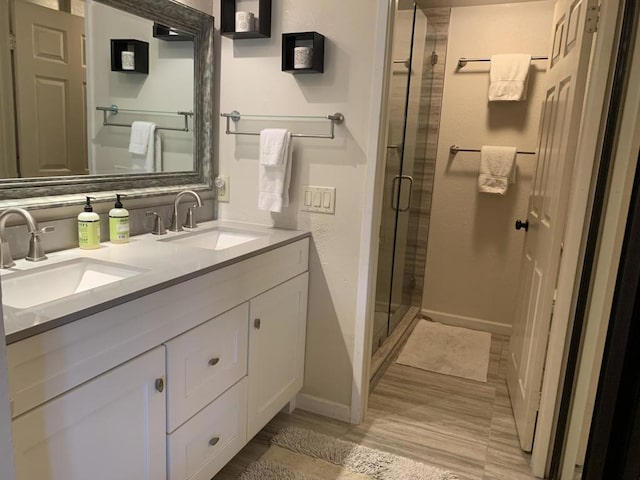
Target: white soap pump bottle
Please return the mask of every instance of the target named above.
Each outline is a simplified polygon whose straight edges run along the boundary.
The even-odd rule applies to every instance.
[[[109,225],[110,241],[113,243],[125,243],[129,242],[130,231],[129,224],[129,212],[124,208],[119,197],[126,196],[122,194],[116,194],[116,201],[113,209],[109,210]]]
[[[94,197],[87,196],[84,211],[79,214],[77,218],[79,247],[82,249],[95,249],[99,248],[100,238],[100,218],[98,214],[94,212],[91,203],[91,201]]]

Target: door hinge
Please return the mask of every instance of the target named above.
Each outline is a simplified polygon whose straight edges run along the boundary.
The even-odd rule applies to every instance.
[[[16,36],[13,34],[9,34],[9,49],[12,51],[14,51],[16,47]]]
[[[585,29],[587,33],[593,33],[597,32],[598,25],[600,16],[600,5],[593,5],[588,7],[586,20]]]
[[[438,56],[434,50],[431,55],[431,65],[433,66],[437,64],[438,62]]]

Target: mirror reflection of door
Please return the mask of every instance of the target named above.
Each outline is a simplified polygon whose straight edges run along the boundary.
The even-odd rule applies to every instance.
[[[14,12],[16,97],[17,109],[18,167],[21,177],[32,177],[87,174],[86,91],[86,76],[84,18],[65,11],[58,11],[21,0],[16,0]]]

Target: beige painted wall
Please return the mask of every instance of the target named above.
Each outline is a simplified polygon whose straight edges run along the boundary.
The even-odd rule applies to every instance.
[[[356,305],[365,173],[368,163],[373,167],[376,152],[367,153],[370,131],[376,14],[368,0],[352,0],[347,5],[341,1],[284,0],[273,3],[271,39],[241,40],[221,39],[221,65],[220,110],[225,113],[234,110],[248,114],[326,115],[335,112],[343,112],[346,122],[336,128],[336,140],[316,139],[294,139],[293,167],[291,185],[291,206],[276,214],[257,210],[258,174],[258,137],[224,135],[224,122],[219,126],[220,173],[230,176],[230,203],[220,205],[219,218],[306,229],[314,232],[310,260],[310,289],[304,394],[328,401],[344,414],[351,399],[352,379],[352,361],[356,323]],[[324,74],[292,75],[281,71],[281,33],[317,31],[326,36]],[[298,209],[302,185],[320,185],[337,187],[335,215],[302,212]],[[267,126],[280,126],[307,132],[327,132],[328,123],[280,122],[244,122],[241,128],[256,131]]]
[[[423,308],[435,319],[484,328],[498,327],[507,332],[512,324],[524,234],[514,229],[515,219],[526,217],[528,198],[535,157],[530,155],[517,155],[517,181],[504,196],[477,193],[479,153],[460,153],[449,156],[449,145],[454,144],[469,148],[479,148],[483,145],[512,145],[521,150],[535,150],[543,92],[544,62],[532,62],[527,102],[487,102],[489,63],[471,63],[458,72],[455,68],[459,57],[486,57],[500,53],[530,53],[534,55],[548,55],[554,1],[452,8],[441,122],[426,266]]]

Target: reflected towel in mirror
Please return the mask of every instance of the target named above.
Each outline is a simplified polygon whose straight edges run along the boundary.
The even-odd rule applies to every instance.
[[[158,172],[162,171],[162,151],[161,138],[155,123],[139,121],[133,121],[131,128],[131,133],[129,150],[132,154],[130,171],[134,172]]]

